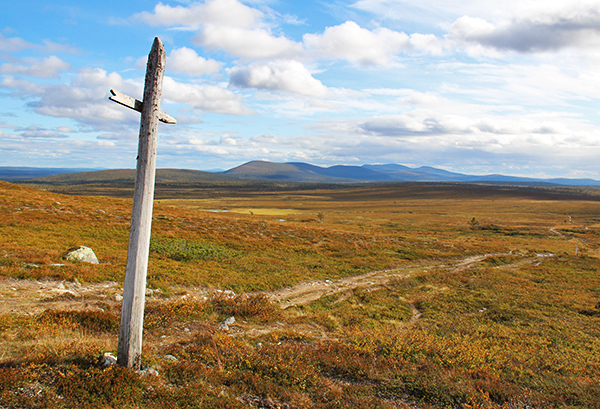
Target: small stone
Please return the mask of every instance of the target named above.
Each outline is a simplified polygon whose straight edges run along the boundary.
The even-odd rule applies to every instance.
[[[147,367],[139,371],[140,375],[145,376],[158,376],[159,374],[159,372],[155,369],[151,367]]]
[[[105,353],[99,357],[99,365],[103,368],[107,368],[109,367],[117,364],[117,360],[115,356],[113,354],[109,353]]]
[[[227,325],[231,325],[235,323],[236,321],[235,317],[233,316],[231,316],[224,320],[223,323]]]
[[[123,296],[122,296],[118,294],[115,295],[115,300],[119,302],[123,300]]]
[[[174,356],[169,354],[164,357],[165,362],[166,361],[172,362],[176,362],[179,360]]]
[[[236,321],[235,317],[231,316],[222,321],[219,325],[219,329],[225,330],[225,331],[229,330],[229,326],[235,323]]]

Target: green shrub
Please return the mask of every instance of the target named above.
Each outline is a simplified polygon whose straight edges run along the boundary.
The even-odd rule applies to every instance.
[[[151,239],[150,247],[150,251],[177,261],[189,261],[227,258],[235,255],[234,251],[218,245],[208,243],[189,241],[184,239],[180,240],[172,239]]]

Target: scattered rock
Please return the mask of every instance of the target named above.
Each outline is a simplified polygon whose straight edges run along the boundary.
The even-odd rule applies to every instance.
[[[229,326],[235,323],[236,321],[235,317],[231,316],[222,321],[219,325],[219,329],[221,329],[225,331],[229,330]]]
[[[113,354],[109,353],[103,353],[99,358],[99,365],[103,368],[107,368],[109,367],[117,364],[117,359]]]
[[[163,359],[164,361],[173,362],[177,362],[178,360],[175,356],[168,354]]]
[[[142,369],[139,371],[140,375],[145,376],[159,376],[159,372],[155,369],[151,367],[147,367],[147,368]]]
[[[151,296],[155,293],[160,293],[161,291],[160,289],[156,289],[146,288],[145,293],[146,296]]]
[[[123,296],[118,294],[115,295],[115,300],[119,302],[121,302],[123,300]]]
[[[100,264],[95,254],[91,248],[83,246],[78,247],[80,248],[69,250],[65,257],[66,261],[80,261],[95,264]]]

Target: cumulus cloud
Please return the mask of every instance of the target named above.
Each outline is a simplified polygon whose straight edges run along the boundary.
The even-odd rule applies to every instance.
[[[196,28],[205,23],[246,28],[255,27],[259,24],[264,14],[256,9],[247,6],[236,0],[211,0],[204,3],[199,2],[195,2],[187,6],[176,6],[174,7],[160,3],[155,6],[153,13],[145,12],[135,14],[134,18],[139,19],[153,26],[183,26],[191,28]]]
[[[327,97],[330,93],[320,80],[315,79],[301,62],[290,60],[286,61],[275,61],[264,64],[260,63],[254,63],[247,67],[238,67],[228,70],[230,78],[230,85],[243,88],[254,88],[272,91],[284,91],[299,95],[313,97]]]
[[[5,74],[15,74],[35,77],[40,78],[59,78],[59,73],[62,71],[70,70],[70,65],[54,55],[41,60],[34,58],[29,58],[22,61],[25,64],[20,64],[6,63],[0,66],[0,73]]]
[[[211,59],[208,60],[198,55],[195,50],[183,46],[182,48],[176,49],[171,52],[167,64],[167,69],[176,73],[181,73],[194,76],[199,76],[206,74],[217,72],[221,69],[221,64],[215,60]]]
[[[28,80],[20,79],[14,77],[10,75],[4,75],[0,84],[0,88],[4,88],[9,90],[14,95],[19,96],[34,95],[42,92],[42,87]]]
[[[241,27],[233,27],[211,24],[205,24],[199,31],[192,41],[197,45],[204,47],[210,50],[224,50],[232,55],[248,59],[262,59],[294,57],[302,52],[302,46],[284,36],[275,37],[268,30],[261,28],[249,29]]]
[[[394,55],[404,51],[412,50],[437,51],[441,50],[439,42],[434,35],[413,34],[412,36],[385,28],[379,28],[373,31],[361,27],[353,21],[348,21],[340,25],[326,28],[323,34],[304,34],[303,40],[307,50],[322,58],[338,58],[365,65],[388,65],[393,61]]]
[[[102,128],[113,127],[119,122],[132,117],[128,111],[107,100],[108,89],[114,88],[131,95],[142,94],[138,86],[123,80],[118,73],[108,73],[104,70],[86,68],[81,70],[72,80],[70,84],[65,83],[57,84],[36,84],[30,81],[17,79],[11,76],[4,76],[0,86],[11,90],[14,95],[29,101],[28,104],[36,113],[48,116],[70,118]]]
[[[242,4],[236,0],[212,0],[205,3],[194,3],[188,6],[171,6],[160,3],[156,6],[153,13],[140,13],[134,16],[151,25],[182,26],[198,31],[192,41],[195,45],[203,47],[208,50],[224,51],[235,57],[240,57],[248,60],[257,59],[304,59],[312,57],[330,59],[337,58],[364,65],[388,65],[393,62],[395,54],[405,51],[423,51],[437,53],[442,52],[442,43],[435,35],[414,33],[410,35],[385,28],[379,28],[372,31],[361,27],[352,20],[340,25],[326,28],[322,34],[304,34],[302,42],[296,42],[283,35],[274,35],[270,26],[264,21],[269,19],[259,10]],[[289,21],[284,16],[283,21]]]
[[[254,111],[244,106],[242,102],[242,97],[237,95],[230,91],[216,86],[201,86],[194,84],[185,84],[177,81],[165,75],[163,85],[163,97],[176,102],[186,104],[198,110],[207,111],[224,114],[239,115],[252,115]]]
[[[478,17],[463,16],[453,23],[447,36],[448,39],[459,43],[474,44],[503,51],[514,51],[523,53],[553,51],[573,47],[583,47],[600,44],[600,12],[597,4],[593,5],[588,2],[578,5],[574,2],[559,8],[544,5],[545,9],[536,9],[538,13],[532,13],[531,9],[526,9],[522,16],[517,16],[511,20],[497,23],[493,23]]]
[[[0,34],[0,51],[7,52],[14,52],[24,50],[29,48],[33,48],[36,46],[28,42],[21,38],[15,37],[9,38],[5,37],[1,32]]]
[[[39,84],[9,75],[2,76],[0,86],[13,95],[27,101],[27,105],[37,113],[42,115],[63,118],[70,118],[92,127],[91,129],[123,132],[131,127],[136,127],[139,121],[139,114],[112,102],[108,101],[108,90],[114,89],[141,100],[143,84],[123,79],[118,73],[97,69],[86,68],[79,71],[70,83],[50,84]],[[245,115],[254,114],[254,111],[244,106],[241,97],[229,90],[216,86],[204,86],[180,83],[165,75],[163,86],[163,101],[168,100],[188,105],[196,110],[235,115]],[[44,137],[43,133],[38,132],[28,137]],[[54,134],[65,133],[68,128],[64,128]],[[46,137],[58,137],[47,132]]]

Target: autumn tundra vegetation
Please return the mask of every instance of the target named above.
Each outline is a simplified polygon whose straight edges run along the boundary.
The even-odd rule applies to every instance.
[[[144,327],[143,366],[141,372],[102,364],[98,358],[116,350],[131,208],[130,183],[25,186],[0,181],[0,408],[600,408],[600,190],[577,188],[430,183],[334,185],[247,181],[209,181],[188,184],[158,183],[155,200]],[[83,245],[94,249],[100,264],[64,260],[67,250]]]

